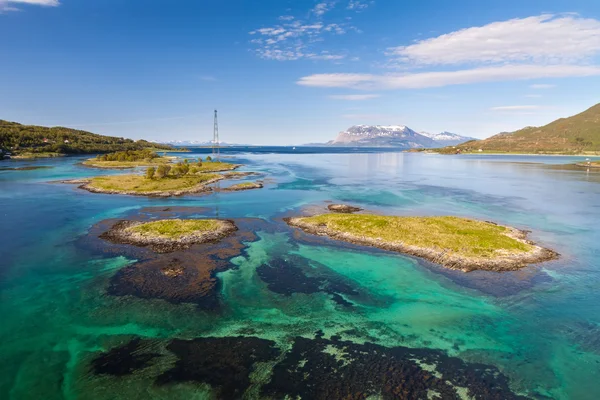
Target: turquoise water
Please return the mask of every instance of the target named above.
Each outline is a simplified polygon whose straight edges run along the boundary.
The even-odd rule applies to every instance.
[[[312,338],[317,330],[327,339],[335,335],[358,344],[368,342],[387,347],[439,350],[462,361],[496,366],[506,377],[513,392],[535,398],[572,399],[597,399],[600,389],[600,172],[560,167],[580,158],[513,156],[447,156],[395,153],[363,154],[241,154],[230,156],[250,170],[265,173],[266,187],[262,190],[165,199],[90,194],[73,186],[48,182],[108,173],[79,166],[80,158],[7,162],[7,166],[45,165],[52,169],[0,171],[0,212],[3,228],[0,243],[0,355],[0,399],[141,398],[210,398],[213,391],[208,384],[187,381],[165,386],[152,384],[155,375],[174,363],[172,354],[163,354],[164,362],[127,377],[96,376],[89,368],[93,357],[137,337],[161,344],[175,338],[227,337],[243,335],[272,340],[281,350],[290,350],[295,337]],[[106,219],[136,216],[143,207],[204,207],[198,215],[261,219],[256,240],[247,243],[243,253],[231,260],[231,268],[217,274],[219,310],[203,310],[192,304],[176,304],[161,300],[107,294],[107,286],[117,271],[137,261],[133,258],[93,251],[79,244],[93,226]],[[562,253],[560,260],[505,274],[478,272],[467,274],[451,272],[415,258],[293,235],[280,218],[324,207],[328,201],[351,203],[373,211],[399,215],[463,215],[532,230],[531,238]],[[313,292],[278,291],[264,274],[265,266],[286,265],[298,268],[303,276],[321,283]],[[254,369],[251,382],[268,382],[274,360]],[[247,390],[246,397],[258,397],[260,392],[256,383]],[[296,270],[281,269],[281,277]]]

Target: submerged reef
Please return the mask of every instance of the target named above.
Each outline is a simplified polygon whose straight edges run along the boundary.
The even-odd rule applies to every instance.
[[[92,359],[89,380],[93,381],[94,376],[114,376],[116,380],[141,374],[139,379],[145,379],[150,391],[182,383],[195,384],[205,389],[207,385],[213,396],[220,399],[258,398],[347,399],[365,399],[377,397],[383,399],[461,399],[465,397],[484,400],[501,400],[524,399],[511,391],[506,377],[496,368],[489,365],[468,363],[437,350],[402,347],[386,347],[368,342],[360,344],[342,340],[338,337],[324,338],[322,332],[317,332],[314,338],[294,337],[290,346],[280,346],[275,341],[254,337],[235,336],[227,337],[203,337],[189,340],[175,339],[169,341],[136,339],[98,354]]]

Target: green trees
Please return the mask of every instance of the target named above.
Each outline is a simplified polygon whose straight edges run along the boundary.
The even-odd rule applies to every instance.
[[[155,167],[150,167],[146,169],[145,177],[148,179],[153,179],[156,171]]]
[[[208,162],[212,161],[212,157],[211,156],[207,156],[206,159],[207,163]]]
[[[84,131],[61,127],[47,127],[28,125],[23,125],[13,122],[0,120],[0,148],[13,152],[31,152],[35,153],[46,152],[54,152],[70,154],[83,153],[104,153],[129,150],[142,150],[146,148],[151,148],[169,150],[173,147],[140,140],[136,141],[129,139],[100,135]]]
[[[155,173],[154,176],[158,179],[162,179],[166,177],[169,173],[171,169],[171,166],[166,164],[160,164],[157,168]]]
[[[160,157],[153,151],[148,149],[144,149],[142,150],[132,150],[120,151],[108,154],[98,155],[97,158],[100,161],[109,161],[130,162],[150,160]]]

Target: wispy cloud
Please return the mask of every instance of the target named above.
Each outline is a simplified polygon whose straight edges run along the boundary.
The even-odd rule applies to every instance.
[[[529,86],[532,89],[548,89],[553,88],[557,85],[551,84],[533,84]]]
[[[200,80],[208,82],[212,82],[217,81],[217,78],[211,75],[203,75],[199,77]]]
[[[346,58],[346,52],[327,49],[322,45],[327,37],[343,35],[351,31],[360,33],[359,29],[350,24],[350,18],[340,18],[336,21],[331,19],[327,14],[334,9],[341,0],[320,1],[310,10],[305,18],[298,18],[292,15],[283,15],[278,18],[279,23],[269,27],[264,27],[248,32],[253,37],[249,42],[254,46],[253,50],[260,58],[282,61],[305,59],[338,61]],[[368,4],[361,0],[350,0],[346,7],[337,11],[351,10],[356,11],[366,8]]]
[[[546,14],[538,16],[497,22],[479,27],[472,27],[421,41],[411,45],[397,47],[389,49],[389,54],[394,57],[401,63],[410,63],[420,65],[457,65],[469,63],[502,63],[513,62],[555,64],[571,63],[589,59],[590,57],[600,53],[600,21],[593,19],[585,19],[573,15],[561,16]]]
[[[303,59],[328,60],[339,60],[346,57],[342,54],[333,54],[326,50],[317,50],[313,48],[313,45],[322,41],[322,36],[327,34],[334,35],[342,35],[346,33],[346,25],[334,23],[326,24],[321,22],[305,23],[298,20],[291,20],[293,21],[279,24],[272,27],[261,28],[250,32],[250,34],[257,37],[249,42],[257,46],[254,51],[262,58],[283,61]]]
[[[536,105],[513,105],[511,106],[499,106],[490,108],[491,111],[526,111],[536,110],[540,108],[540,106]]]
[[[0,0],[0,12],[15,11],[21,11],[21,9],[12,5],[15,4],[30,5],[34,5],[50,7],[55,7],[60,5],[59,0]]]
[[[389,48],[386,54],[388,60],[386,65],[400,68],[402,73],[368,74],[358,73],[338,73],[316,74],[300,78],[297,83],[303,86],[349,88],[365,90],[390,89],[412,89],[487,82],[593,76],[600,75],[600,66],[593,63],[600,54],[600,20],[582,18],[575,14],[543,15],[490,23],[479,27],[471,27],[424,40],[408,45]],[[532,90],[553,87],[548,84],[531,85]]]
[[[338,100],[359,101],[372,99],[380,97],[380,95],[376,94],[353,94],[349,95],[332,95],[328,96],[329,98]]]
[[[335,7],[336,1],[326,1],[316,4],[316,6],[310,11],[314,14],[319,17],[323,16],[326,13]]]
[[[315,74],[300,78],[296,83],[303,86],[333,88],[347,88],[364,90],[391,89],[412,89],[438,87],[453,85],[501,81],[552,78],[596,76],[600,75],[600,67],[594,66],[560,65],[506,65],[495,67],[484,67],[465,70],[436,72],[427,72],[400,74],[353,74],[349,73]]]
[[[369,7],[369,5],[375,3],[372,1],[368,2],[363,0],[350,0],[346,8],[349,10],[353,10],[359,12],[364,10]]]

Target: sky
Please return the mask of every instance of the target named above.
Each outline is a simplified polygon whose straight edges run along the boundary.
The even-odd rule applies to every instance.
[[[539,126],[580,112],[600,102],[600,2],[596,0],[410,1],[384,0],[221,0],[217,1],[95,0],[0,0],[0,119],[45,126],[66,126],[108,135],[160,141],[212,139],[213,110],[218,108],[220,140],[228,143],[288,145],[327,141],[354,124],[405,125],[415,130],[436,133],[444,131],[480,138],[529,126]]]

